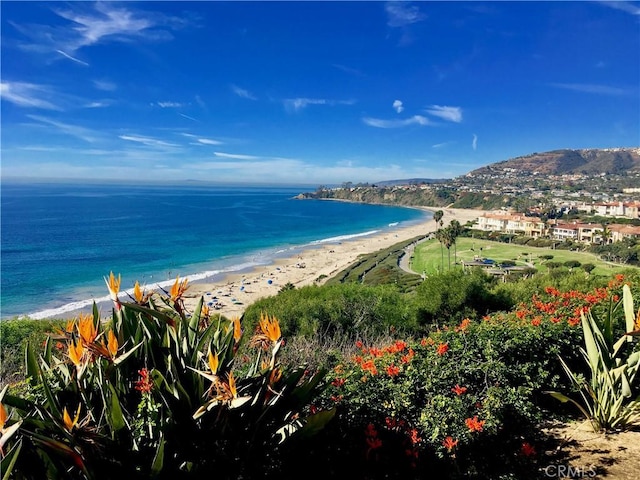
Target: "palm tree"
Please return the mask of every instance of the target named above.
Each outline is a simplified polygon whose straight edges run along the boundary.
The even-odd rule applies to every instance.
[[[449,228],[452,242],[454,247],[454,266],[457,262],[457,238],[463,233],[464,229],[458,220],[453,219],[455,220],[451,220]]]
[[[445,234],[444,229],[441,228],[435,231],[435,238],[440,242],[441,248],[441,267],[440,272],[443,272],[443,265],[444,261],[443,254],[443,245],[445,242]]]
[[[451,268],[450,255],[450,250],[451,246],[455,243],[455,239],[452,228],[448,227],[443,230],[443,237],[444,245],[447,249],[448,253],[448,269],[450,270]]]
[[[434,212],[433,217],[433,218],[437,225],[439,223],[441,227],[442,226],[442,222],[441,221],[443,217],[444,213],[442,210],[438,210]]]
[[[603,244],[608,244],[612,234],[611,230],[608,227],[607,223],[603,221],[601,224],[602,228],[601,236]]]

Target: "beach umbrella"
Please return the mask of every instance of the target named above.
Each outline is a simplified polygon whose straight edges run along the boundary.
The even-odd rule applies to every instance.
[[[270,278],[267,282],[268,284],[272,284],[273,282]]]

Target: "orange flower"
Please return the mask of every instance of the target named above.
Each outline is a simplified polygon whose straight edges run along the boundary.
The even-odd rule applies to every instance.
[[[181,283],[178,276],[177,276],[175,281],[170,291],[171,300],[175,302],[181,299],[185,292],[188,288],[187,284],[188,282],[188,278],[185,278]]]
[[[269,380],[269,384],[273,386],[276,383],[280,380],[282,376],[282,371],[278,368],[274,368],[271,373],[270,376]]]
[[[447,436],[444,440],[443,442],[443,446],[449,451],[456,447],[459,441],[458,439],[454,440],[451,436]]]
[[[4,429],[4,425],[5,425],[8,418],[8,415],[6,410],[3,404],[1,402],[0,404],[0,431],[1,433]]]
[[[471,320],[468,318],[466,318],[462,320],[461,324],[457,327],[455,328],[456,332],[466,332],[470,326],[471,324]]]
[[[118,300],[118,295],[121,283],[121,277],[119,273],[117,280],[114,275],[112,271],[110,273],[109,279],[105,278],[105,282],[109,291],[111,300],[115,303],[118,310],[120,306],[119,298]]]
[[[261,314],[261,317],[259,321],[259,325],[262,332],[268,339],[275,343],[281,338],[281,332],[278,321],[276,317],[270,317],[267,315]]]
[[[393,365],[388,366],[386,372],[387,370],[387,374],[391,377],[397,376],[399,374],[400,370],[398,367],[392,364]]]
[[[118,341],[114,334],[112,330],[109,330],[107,335],[108,339],[107,344],[107,348],[111,358],[115,358],[119,345],[118,346]]]
[[[139,282],[136,280],[134,287],[133,294],[134,292],[134,297],[137,303],[142,303],[144,296],[143,292],[141,289]]]
[[[369,360],[363,363],[362,362],[361,368],[366,371],[368,371],[373,375],[377,375],[378,371],[373,360]]]
[[[235,378],[232,372],[229,372],[228,379],[228,384],[230,392],[233,398],[237,398],[237,391]]]
[[[462,386],[462,387],[457,384],[452,389],[452,391],[458,395],[458,396],[463,394],[467,391],[467,387]]]
[[[445,354],[449,349],[449,347],[448,343],[440,343],[437,348],[437,354],[441,356]]]
[[[217,352],[214,356],[212,352],[209,352],[208,361],[209,367],[214,375],[215,373],[216,375],[219,365],[219,361]]]
[[[240,318],[236,317],[232,320],[234,328],[234,334],[233,332],[235,343],[239,342],[242,336],[242,331],[241,327]]]
[[[72,431],[75,426],[76,426],[79,419],[81,407],[79,403],[78,408],[76,414],[73,420],[71,419],[66,407],[64,408],[63,413],[63,422],[66,429],[70,432]]]
[[[85,345],[89,345],[93,343],[97,335],[97,331],[95,325],[94,318],[90,315],[81,314],[79,315],[77,327],[79,335]]]
[[[479,421],[477,416],[472,417],[474,418],[469,418],[465,419],[465,422],[468,429],[472,432],[477,431],[477,432],[481,432],[483,431],[483,427],[485,423],[485,420],[483,420]]]
[[[531,325],[536,327],[540,326],[541,322],[541,318],[539,317],[535,317],[535,318],[531,320]]]
[[[72,362],[77,366],[81,364],[83,356],[85,351],[84,347],[81,342],[76,343],[72,341],[69,345],[68,355]]]

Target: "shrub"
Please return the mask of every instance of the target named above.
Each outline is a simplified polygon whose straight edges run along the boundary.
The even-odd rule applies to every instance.
[[[428,277],[416,290],[414,299],[418,324],[424,327],[437,324],[456,323],[466,317],[476,318],[490,312],[510,308],[511,304],[502,296],[492,292],[492,288],[497,281],[479,270],[475,269],[469,273],[459,270],[455,270]]]
[[[593,311],[581,314],[585,348],[580,350],[589,369],[589,381],[581,375],[574,373],[565,361],[561,359],[562,364],[573,386],[579,391],[582,398],[582,404],[558,392],[547,392],[562,402],[570,402],[577,406],[586,416],[595,431],[623,430],[640,424],[640,398],[635,380],[640,364],[640,343],[634,340],[634,336],[640,335],[640,316],[635,313],[632,294],[628,285],[623,286],[623,298],[610,307],[601,321]],[[624,329],[619,329],[616,312],[623,308]]]
[[[280,320],[283,334],[290,337],[299,336],[310,338],[320,334],[324,339],[337,338],[340,342],[347,338],[354,341],[363,336],[376,336],[387,334],[390,330],[403,331],[415,329],[415,322],[410,314],[410,306],[403,295],[392,285],[371,286],[353,283],[346,283],[323,286],[308,286],[292,290],[284,291],[275,296],[262,299],[249,306],[244,313],[243,321],[249,329],[258,324],[260,316],[265,312],[270,312]]]
[[[564,261],[563,265],[569,268],[577,268],[581,266],[581,262],[575,260]]]
[[[323,407],[337,407],[337,421],[325,433],[332,432],[331,445],[316,445],[315,453],[329,464],[339,464],[348,460],[355,471],[375,473],[376,478],[423,478],[427,475],[446,478],[500,478],[501,474],[524,478],[531,467],[526,452],[531,453],[535,448],[537,426],[541,420],[570,412],[557,409],[545,391],[570,386],[557,359],[560,354],[571,366],[581,366],[579,354],[575,347],[582,333],[578,326],[580,313],[589,309],[599,312],[606,311],[609,295],[621,287],[619,278],[609,285],[584,293],[573,290],[562,291],[550,286],[521,305],[512,313],[498,313],[473,321],[465,318],[458,325],[445,327],[418,341],[399,340],[379,346],[359,344],[360,352],[354,357],[346,358],[330,373],[331,385],[323,395]]]
[[[241,349],[244,329],[239,319],[229,320],[212,317],[201,299],[192,315],[186,312],[182,299],[188,282],[177,280],[169,292],[157,299],[144,294],[136,284],[135,303],[121,303],[118,297],[120,281],[111,274],[108,285],[115,306],[110,322],[101,322],[95,307],[93,315],[82,315],[48,340],[42,353],[38,355],[33,345],[27,346],[26,359],[31,390],[1,394],[2,429],[11,429],[11,438],[1,438],[7,453],[2,466],[6,476],[13,469],[20,478],[132,478],[167,477],[265,478],[280,471],[282,444],[293,437],[299,442],[322,427],[333,415],[333,411],[309,413],[303,409],[320,391],[323,372],[312,372],[304,365],[288,369],[280,365],[278,358],[283,342],[278,322],[274,317],[263,316],[256,331]]]
[[[0,385],[6,385],[24,379],[24,352],[27,342],[34,344],[41,345],[47,338],[47,333],[57,327],[61,327],[65,321],[55,320],[37,320],[17,318],[0,321]]]

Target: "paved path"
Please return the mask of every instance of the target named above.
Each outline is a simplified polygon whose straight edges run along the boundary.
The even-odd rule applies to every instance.
[[[408,273],[413,274],[418,274],[410,268],[410,261],[415,249],[416,245],[425,241],[430,238],[431,234],[428,235],[428,236],[416,242],[413,242],[407,246],[404,250],[404,254],[400,257],[398,265],[402,270]]]

